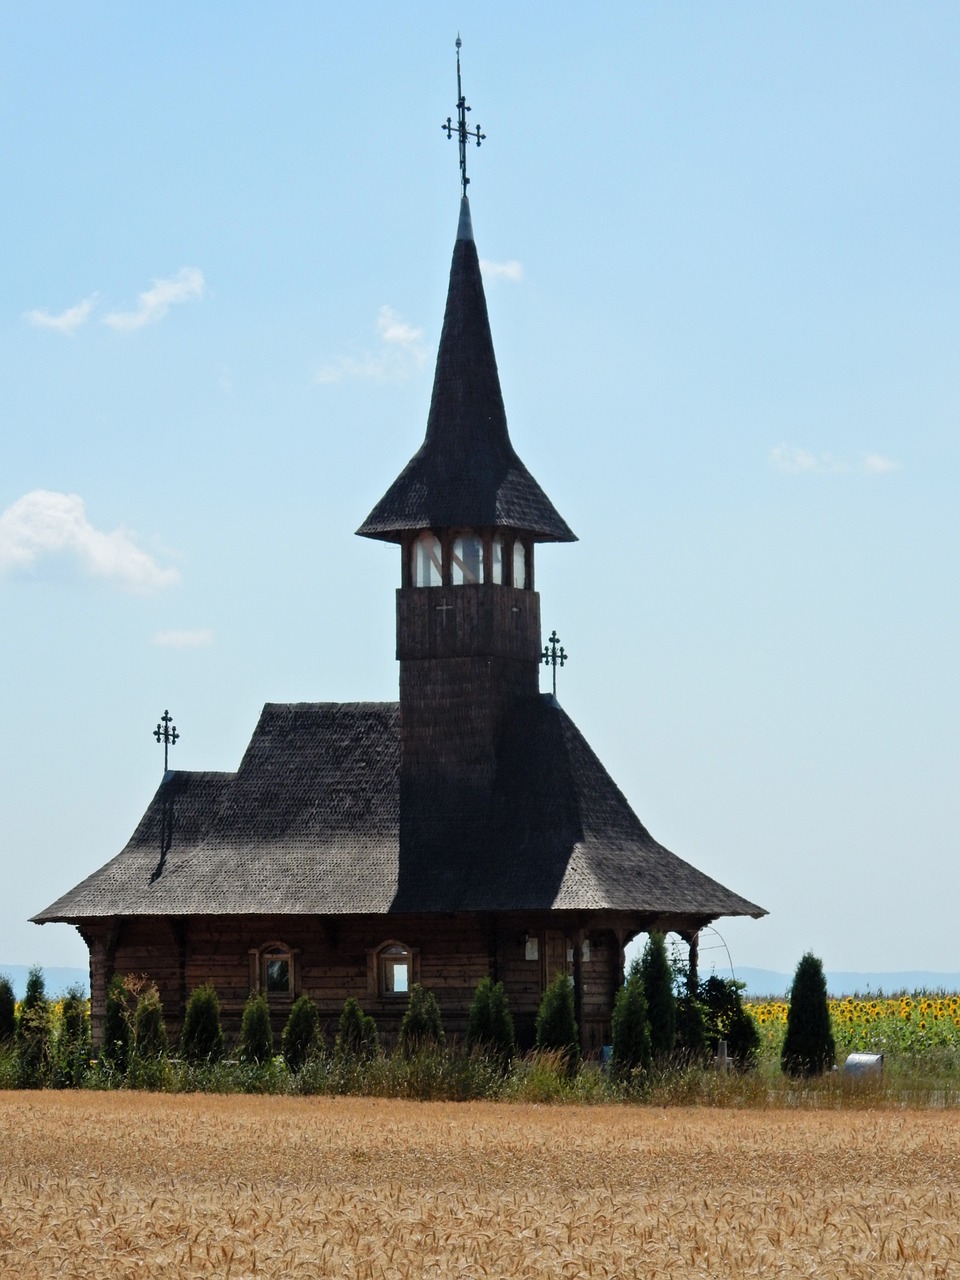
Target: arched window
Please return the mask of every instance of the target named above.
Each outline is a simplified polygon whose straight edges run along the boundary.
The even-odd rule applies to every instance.
[[[513,587],[523,589],[526,585],[526,550],[522,541],[518,537],[513,543]]]
[[[493,536],[492,543],[491,579],[495,585],[502,585],[504,581],[504,562],[505,540],[503,535],[499,533]]]
[[[409,948],[397,941],[392,941],[383,945],[377,953],[377,976],[378,994],[384,997],[406,997],[409,993],[413,980],[413,955]]]
[[[295,994],[295,952],[283,942],[273,941],[251,952],[251,989],[260,991],[270,997],[280,997]]]
[[[440,540],[431,531],[424,531],[418,535],[411,548],[411,574],[412,582],[415,587],[438,587],[442,585],[442,552]]]
[[[482,539],[474,534],[465,534],[456,538],[453,544],[451,580],[454,586],[482,582],[483,572],[483,548]]]

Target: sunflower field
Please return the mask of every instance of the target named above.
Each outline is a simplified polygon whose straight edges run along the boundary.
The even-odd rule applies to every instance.
[[[828,1000],[838,1062],[851,1052],[883,1053],[895,1057],[918,1058],[922,1056],[942,1059],[955,1053],[960,1062],[960,994],[918,992],[911,994],[842,997]],[[744,999],[744,1006],[756,1023],[761,1037],[761,1053],[764,1058],[778,1059],[787,1022],[788,1002],[784,999]]]

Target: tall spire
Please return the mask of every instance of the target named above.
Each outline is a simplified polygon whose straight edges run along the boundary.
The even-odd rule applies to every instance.
[[[468,185],[470,180],[466,172],[466,151],[468,139],[475,140],[478,149],[486,136],[482,133],[479,125],[473,130],[467,129],[466,113],[472,110],[466,103],[462,88],[460,59],[461,39],[459,33],[456,40],[457,82],[457,125],[453,124],[452,118],[448,116],[446,123],[440,127],[447,132],[448,141],[452,136],[455,127],[457,131],[462,194],[466,198]]]

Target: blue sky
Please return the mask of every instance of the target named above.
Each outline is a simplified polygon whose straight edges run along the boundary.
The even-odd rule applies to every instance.
[[[540,549],[537,570],[543,620],[571,653],[558,693],[648,827],[666,846],[771,911],[767,920],[718,923],[736,964],[790,971],[809,948],[831,969],[956,971],[958,731],[958,148],[960,9],[951,4],[596,4],[567,12],[545,4],[419,5],[41,3],[0,11],[0,90],[6,181],[0,314],[0,589],[3,647],[0,963],[85,964],[85,947],[69,926],[31,926],[26,919],[121,849],[160,779],[163,755],[151,732],[168,706],[182,735],[171,760],[180,769],[235,769],[264,701],[394,699],[398,686],[393,644],[397,552],[352,533],[422,440],[458,210],[456,148],[439,130],[455,103],[454,36],[463,35],[464,90],[488,141],[470,152],[471,202],[513,443],[581,542]]]

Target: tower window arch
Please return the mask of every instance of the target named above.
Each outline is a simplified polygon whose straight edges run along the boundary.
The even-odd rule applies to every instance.
[[[418,535],[411,548],[411,576],[413,587],[438,587],[442,585],[443,578],[442,567],[442,549],[440,540],[431,531],[424,531]]]

